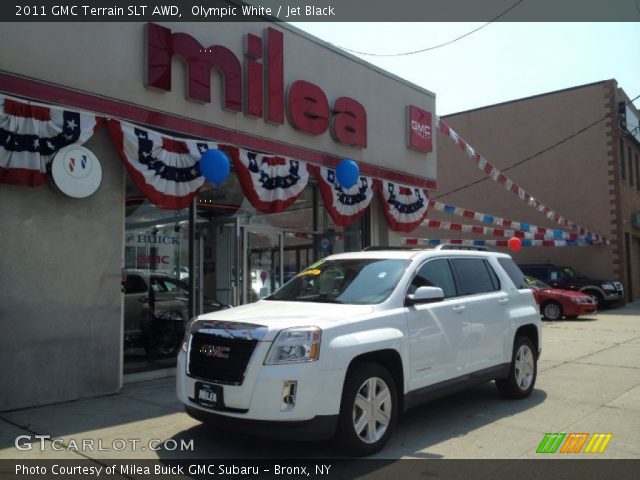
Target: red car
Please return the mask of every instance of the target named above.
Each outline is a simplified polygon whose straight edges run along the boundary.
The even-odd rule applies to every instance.
[[[556,289],[539,280],[526,276],[526,280],[531,287],[535,298],[540,307],[541,314],[548,320],[560,320],[563,316],[569,319],[573,319],[581,315],[596,313],[597,307],[597,300],[593,297],[580,292],[566,290]]]

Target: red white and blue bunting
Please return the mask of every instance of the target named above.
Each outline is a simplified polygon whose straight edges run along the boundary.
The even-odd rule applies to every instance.
[[[205,181],[200,171],[199,163],[202,153],[209,149],[219,148],[217,144],[200,140],[180,139],[161,134],[152,130],[115,120],[109,120],[109,128],[115,145],[135,185],[147,198],[157,206],[164,209],[186,209]]]
[[[485,158],[481,155],[459,134],[447,125],[445,121],[438,117],[437,120],[437,127],[443,135],[447,137],[453,142],[470,158],[475,161],[477,166],[485,175],[504,187],[508,191],[514,194],[521,200],[526,202],[528,206],[543,214],[546,218],[572,230],[582,236],[586,236],[592,238],[598,242],[608,244],[608,239],[582,227],[571,220],[561,215],[557,212],[551,209],[535,198],[526,191],[493,165]]]
[[[311,166],[318,184],[323,200],[325,206],[336,225],[345,227],[355,221],[365,212],[369,205],[374,194],[374,184],[375,180],[372,177],[360,176],[358,183],[352,187],[347,189],[341,186],[336,178],[336,170],[331,168],[320,166]]]
[[[89,113],[79,112],[17,99],[0,94],[0,183],[35,187],[45,183],[47,166],[56,152],[63,147],[74,144],[81,145],[89,139],[101,124],[104,119]]]
[[[245,195],[252,205],[261,212],[270,213],[281,212],[290,206],[299,196],[307,185],[309,178],[307,163],[302,161],[279,156],[271,156],[229,146],[225,151],[230,154],[241,186]]]
[[[434,247],[443,244],[451,244],[468,246],[485,247],[485,246],[509,248],[509,240],[494,240],[490,239],[484,240],[460,239],[441,239],[419,238],[402,238],[401,243],[406,246],[411,246]],[[521,247],[579,247],[592,245],[591,243],[582,241],[554,240],[521,240]]]
[[[382,179],[381,194],[383,209],[390,228],[395,231],[410,232],[419,227],[427,215],[429,200],[426,190],[414,187],[410,187],[387,181]]]

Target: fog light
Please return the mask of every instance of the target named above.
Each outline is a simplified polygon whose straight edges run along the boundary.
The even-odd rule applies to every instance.
[[[296,395],[297,391],[297,381],[285,381],[283,384],[282,396],[281,407],[281,411],[288,411],[292,410],[295,406]]]

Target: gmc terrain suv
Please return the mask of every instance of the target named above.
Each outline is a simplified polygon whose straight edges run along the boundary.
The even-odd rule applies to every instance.
[[[622,283],[615,281],[594,279],[577,273],[572,268],[565,266],[559,266],[551,264],[528,264],[519,266],[525,274],[542,281],[550,285],[554,288],[568,290],[579,291],[594,297],[597,300],[598,308],[617,302],[623,301],[624,297],[624,289]]]
[[[315,440],[334,436],[353,455],[367,455],[380,450],[390,437],[399,414],[420,403],[467,387],[494,380],[500,393],[509,398],[526,398],[534,388],[541,345],[540,311],[521,271],[508,255],[494,252],[437,249],[416,251],[380,250],[332,255],[308,267],[271,296],[251,304],[199,316],[190,323],[177,362],[177,394],[189,415],[206,423],[257,434]]]

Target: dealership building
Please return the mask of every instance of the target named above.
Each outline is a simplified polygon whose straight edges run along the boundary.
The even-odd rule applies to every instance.
[[[150,322],[177,325],[214,304],[238,305],[266,296],[310,263],[331,253],[358,250],[370,244],[395,245],[426,218],[429,193],[437,188],[435,142],[430,134],[435,121],[435,95],[334,48],[288,25],[263,22],[229,23],[75,23],[3,24],[0,54],[0,211],[4,226],[0,233],[0,315],[3,331],[0,341],[0,411],[117,392],[124,383],[152,373],[167,375],[176,361],[166,343],[175,341],[168,332],[158,333]],[[349,187],[337,168],[346,158],[355,161],[360,169],[354,185]],[[205,167],[203,153],[222,150],[231,165],[231,173],[224,179],[224,163],[218,155]]]
[[[438,129],[438,190],[431,195],[431,202],[439,204],[427,216],[451,230],[422,226],[403,239],[404,243],[426,244],[428,239],[498,239],[514,235],[515,222],[520,223],[523,249],[510,252],[519,264],[548,263],[571,267],[577,272],[594,279],[620,281],[624,284],[626,301],[640,300],[640,145],[639,112],[615,80],[607,80],[498,104],[445,116],[441,119],[446,128]],[[476,221],[484,217],[478,213],[489,214],[492,237],[487,235],[487,223]],[[458,215],[447,214],[441,205],[456,205]],[[580,232],[578,238],[568,237],[566,232]],[[473,146],[473,151],[461,148],[467,144]],[[471,231],[474,227],[485,235]]]

